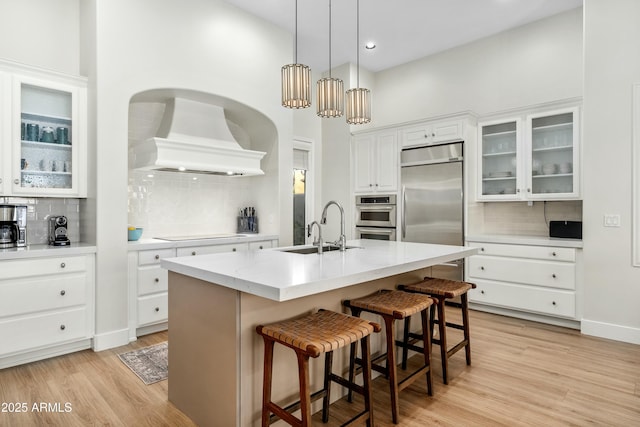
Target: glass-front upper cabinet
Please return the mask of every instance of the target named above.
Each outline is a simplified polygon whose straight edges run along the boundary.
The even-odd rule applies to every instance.
[[[79,109],[79,90],[77,86],[22,77],[14,75],[13,84],[13,130],[14,152],[12,169],[14,174],[12,190],[13,194],[27,194],[53,196],[80,196],[77,173],[80,138],[78,113]]]
[[[530,172],[527,177],[527,191],[530,191],[529,198],[536,199],[577,198],[579,193],[578,182],[579,171],[578,154],[579,129],[578,122],[578,108],[573,108],[531,115],[527,116],[528,151],[529,151],[527,168]]]
[[[579,107],[573,107],[555,110],[525,114],[519,117],[482,122],[478,124],[479,139],[477,199],[481,201],[518,200],[566,200],[579,198]]]
[[[491,200],[512,199],[519,193],[518,176],[520,160],[521,128],[521,119],[516,118],[482,123],[479,126],[479,142],[480,146],[479,167],[479,198]]]

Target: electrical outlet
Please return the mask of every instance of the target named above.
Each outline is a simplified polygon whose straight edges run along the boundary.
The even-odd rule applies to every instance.
[[[604,217],[604,226],[607,227],[620,227],[621,223],[620,215],[618,214],[605,214]]]

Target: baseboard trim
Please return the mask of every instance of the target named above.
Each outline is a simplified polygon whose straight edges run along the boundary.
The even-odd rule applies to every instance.
[[[483,304],[469,302],[469,308],[471,309],[516,318],[559,326],[574,329],[580,329],[580,321],[538,314],[515,310]]]
[[[633,344],[640,344],[640,329],[614,324],[583,319],[581,323],[581,333],[592,336],[630,343]]]
[[[129,336],[129,328],[113,331],[101,334],[97,334],[94,336],[93,347],[93,351],[101,351],[120,346],[126,345],[130,343]]]

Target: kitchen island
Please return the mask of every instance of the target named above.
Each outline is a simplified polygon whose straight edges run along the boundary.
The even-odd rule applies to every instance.
[[[298,316],[320,308],[342,311],[341,300],[366,295],[380,289],[393,289],[400,283],[416,282],[429,273],[430,266],[463,258],[476,253],[477,249],[467,247],[369,240],[348,241],[350,249],[319,254],[304,254],[289,252],[284,248],[164,259],[161,265],[169,270],[169,400],[200,426],[259,426],[261,407],[263,343],[255,331],[255,326]],[[276,346],[274,361],[273,399],[278,400],[295,399],[298,387],[295,356],[293,351]],[[323,361],[311,360],[311,388],[320,389]],[[345,351],[333,363],[337,373],[346,365],[347,355]],[[382,336],[374,336],[371,349],[382,348]]]

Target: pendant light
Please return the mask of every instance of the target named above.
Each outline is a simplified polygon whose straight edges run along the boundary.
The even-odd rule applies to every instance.
[[[344,97],[344,85],[341,79],[331,77],[331,0],[329,0],[329,77],[320,79],[317,83],[317,115],[325,118],[340,117],[343,115]]]
[[[369,89],[359,87],[359,53],[360,49],[359,40],[359,0],[357,0],[357,81],[356,88],[348,90],[346,93],[346,111],[347,115],[346,120],[348,124],[363,124],[371,122],[371,94]]]
[[[308,108],[311,104],[311,83],[310,78],[311,72],[309,67],[305,65],[297,63],[298,38],[297,21],[298,16],[297,7],[297,0],[295,0],[295,30],[294,63],[283,66],[281,70],[282,88],[282,106],[289,108]]]

